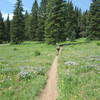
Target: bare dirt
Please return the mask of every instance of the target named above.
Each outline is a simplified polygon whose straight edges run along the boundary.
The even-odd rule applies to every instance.
[[[58,61],[59,55],[61,51],[62,48],[61,48],[59,53],[55,58],[52,65],[50,70],[48,74],[48,78],[47,83],[39,98],[39,100],[56,100],[57,94],[58,94],[57,91],[57,71]]]

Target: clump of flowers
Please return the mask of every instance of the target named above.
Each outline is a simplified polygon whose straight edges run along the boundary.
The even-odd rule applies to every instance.
[[[72,66],[77,66],[79,64],[77,63],[72,61],[69,61],[65,62],[65,65]]]
[[[33,76],[32,69],[32,67],[30,66],[21,66],[19,67],[20,71],[18,75],[19,77],[19,79],[28,79],[33,78],[34,74]]]
[[[39,67],[27,66],[21,66],[19,67],[20,71],[18,75],[20,80],[21,79],[28,79],[33,78],[38,75],[45,75],[45,67],[41,67],[43,66]]]
[[[21,71],[19,74],[19,79],[28,79],[33,78],[33,76],[31,72]]]

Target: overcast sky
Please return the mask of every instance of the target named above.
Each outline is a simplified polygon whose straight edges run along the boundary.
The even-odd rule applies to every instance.
[[[11,19],[13,15],[12,12],[13,14],[14,5],[16,1],[17,0],[0,0],[0,10],[3,14],[3,18],[4,16],[5,20],[9,12],[10,15],[10,17]],[[78,7],[82,9],[82,11],[88,10],[90,6],[91,0],[72,0],[75,6],[76,5]],[[23,4],[24,10],[26,10],[30,11],[32,7],[32,5],[34,1],[35,0],[22,0]],[[38,0],[39,4],[41,0]]]

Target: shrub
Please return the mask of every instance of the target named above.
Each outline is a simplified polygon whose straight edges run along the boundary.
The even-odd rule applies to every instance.
[[[41,55],[40,51],[35,51],[35,56],[40,56]]]
[[[46,71],[45,67],[35,67],[34,70],[36,71],[37,75],[45,75]]]
[[[100,42],[96,43],[98,45],[96,46],[100,46]]]
[[[0,40],[0,44],[2,44],[4,42]]]
[[[13,48],[14,52],[15,51],[19,50],[17,48]]]

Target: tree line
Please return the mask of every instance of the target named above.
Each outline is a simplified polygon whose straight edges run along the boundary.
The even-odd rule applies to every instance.
[[[34,1],[31,12],[30,14],[27,10],[26,13],[23,8],[22,1],[20,0],[16,0],[15,8],[13,12],[13,19],[11,20],[9,20],[9,14],[6,21],[4,20],[2,16],[2,12],[0,10],[0,43],[10,42],[10,43],[14,44],[18,44],[22,42],[27,40],[36,41],[44,41],[49,44],[55,44],[63,41],[70,40],[72,41],[78,38],[85,37],[92,40],[94,39],[99,40],[100,38],[100,0],[92,0],[92,2],[89,10],[82,12],[78,7],[74,7],[72,1],[68,0],[69,1],[59,0],[41,0],[41,2],[39,6],[37,0]]]

